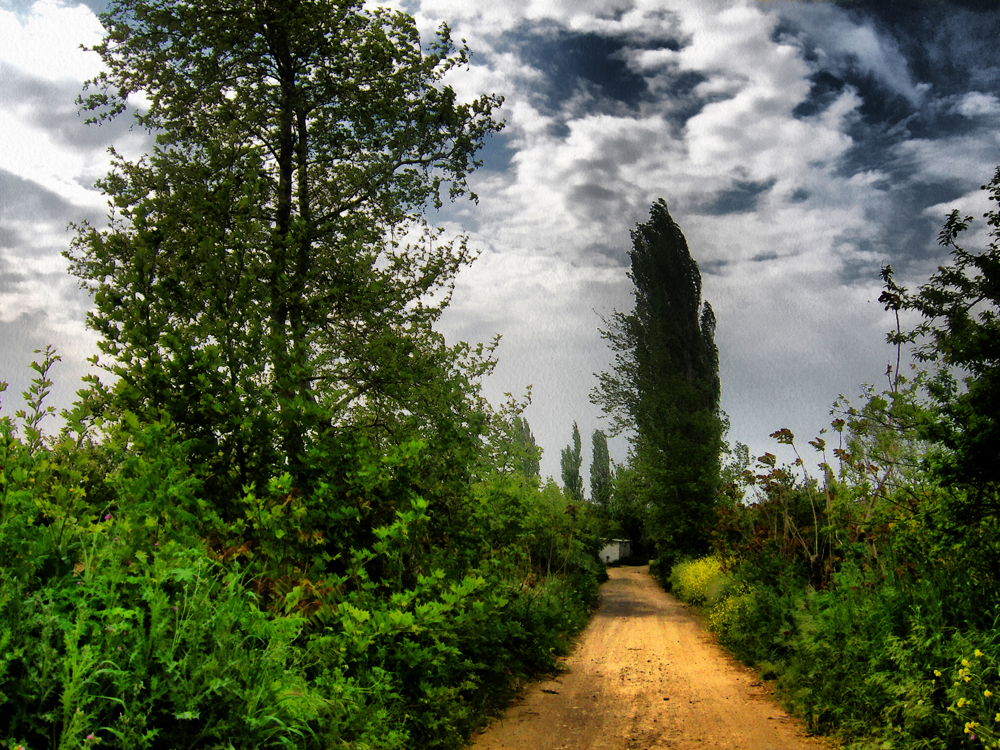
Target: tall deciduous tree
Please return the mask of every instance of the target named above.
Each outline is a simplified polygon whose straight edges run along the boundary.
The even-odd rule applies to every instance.
[[[135,116],[157,139],[152,153],[133,163],[115,154],[113,171],[100,184],[111,204],[110,227],[100,231],[83,224],[70,254],[73,270],[94,295],[95,309],[89,318],[118,378],[117,406],[150,417],[166,412],[221,479],[238,488],[283,465],[301,478],[304,454],[315,441],[346,424],[365,423],[376,436],[446,416],[463,423],[464,382],[490,365],[467,348],[449,351],[431,326],[446,306],[455,272],[471,258],[462,240],[446,241],[422,219],[427,208],[469,192],[466,180],[484,139],[500,127],[491,114],[501,101],[490,95],[463,104],[442,78],[469,59],[467,49],[454,45],[445,25],[425,50],[412,17],[355,0],[113,0],[102,18],[108,36],[95,48],[107,67],[80,101],[97,123],[123,114],[129,97],[142,94],[149,105]]]
[[[568,446],[561,451],[561,475],[566,493],[572,498],[578,501],[583,501],[583,480],[581,475],[582,457],[582,443],[580,434],[576,421],[573,425],[572,445]]]
[[[602,407],[611,420],[612,434],[631,431],[633,468],[643,477],[644,505],[650,509],[648,534],[663,565],[669,565],[678,555],[703,551],[707,544],[706,528],[711,522],[719,473],[719,458],[722,442],[722,422],[719,407],[720,386],[717,349],[714,342],[716,322],[711,306],[701,300],[701,275],[682,233],[670,215],[663,199],[652,205],[650,220],[632,231],[631,269],[629,275],[634,284],[635,308],[630,314],[616,312],[602,333],[616,354],[613,370],[598,375],[598,386],[591,392],[592,401]]]
[[[521,472],[526,478],[540,479],[540,450],[536,443],[528,422],[525,418],[519,416],[514,419],[513,426],[516,451],[515,459]]]
[[[592,458],[590,466],[590,478],[591,500],[605,511],[608,511],[612,492],[612,471],[606,435],[600,430],[595,430],[592,436]]]

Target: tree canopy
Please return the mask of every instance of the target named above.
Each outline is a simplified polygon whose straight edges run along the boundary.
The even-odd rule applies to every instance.
[[[955,210],[948,217],[939,235],[939,244],[950,249],[950,263],[940,266],[928,282],[913,293],[895,283],[890,266],[882,268],[887,288],[880,299],[888,309],[919,311],[923,319],[912,331],[889,333],[889,343],[915,343],[915,358],[936,368],[927,385],[935,407],[921,426],[921,437],[944,448],[931,455],[936,473],[947,483],[968,489],[977,512],[997,513],[1000,508],[996,490],[1000,484],[1000,464],[997,460],[997,445],[1000,440],[1000,212],[995,208],[985,213],[989,242],[981,252],[970,251],[958,243],[962,234],[967,231],[975,218]],[[982,186],[992,203],[1000,204],[1000,167],[988,184]]]
[[[501,128],[492,115],[501,98],[489,94],[463,104],[443,77],[468,61],[468,50],[453,43],[445,25],[425,50],[411,16],[353,0],[178,2],[167,0],[114,0],[102,20],[109,35],[96,48],[108,69],[90,83],[81,104],[96,123],[124,114],[130,97],[144,96],[149,106],[136,110],[137,123],[157,136],[154,151],[134,163],[115,154],[113,170],[99,185],[110,198],[110,226],[102,231],[82,224],[70,255],[73,271],[94,294],[95,310],[88,318],[118,379],[115,404],[149,418],[164,412],[201,447],[200,454],[237,488],[260,479],[268,466],[285,465],[303,480],[303,456],[316,441],[346,425],[366,425],[373,440],[412,430],[446,430],[475,418],[464,413],[465,383],[489,368],[489,357],[466,347],[449,349],[431,327],[448,301],[454,274],[472,258],[462,239],[446,239],[424,222],[425,209],[469,193],[467,179],[484,139]]]

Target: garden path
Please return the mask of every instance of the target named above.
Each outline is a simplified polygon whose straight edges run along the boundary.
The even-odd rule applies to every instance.
[[[723,653],[689,607],[661,590],[644,567],[609,568],[610,580],[602,586],[600,606],[564,665],[564,671],[551,679],[532,685],[505,714],[474,739],[471,750],[687,750],[697,748],[727,748],[731,750],[816,750],[826,745],[806,735],[798,722],[786,715],[754,673]]]

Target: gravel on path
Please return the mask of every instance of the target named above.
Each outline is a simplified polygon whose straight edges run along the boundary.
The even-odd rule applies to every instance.
[[[830,746],[806,735],[800,724],[775,703],[756,675],[723,652],[689,608],[662,590],[643,567],[609,568],[610,580],[601,586],[600,606],[565,663],[565,670],[551,679],[532,685],[508,711],[473,740],[472,750],[684,750],[696,748],[727,748],[733,750],[817,750]]]

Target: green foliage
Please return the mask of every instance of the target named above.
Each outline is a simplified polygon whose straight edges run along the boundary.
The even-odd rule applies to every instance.
[[[487,439],[487,453],[484,457],[481,473],[485,475],[496,472],[507,474],[516,473],[537,484],[540,480],[539,468],[542,451],[537,445],[527,420],[523,416],[523,411],[530,402],[531,390],[529,385],[524,399],[516,399],[510,394],[506,394],[506,400],[490,418]]]
[[[672,568],[670,576],[671,589],[681,600],[701,607],[711,601],[715,601],[726,587],[728,582],[723,572],[721,561],[713,555],[679,563]]]
[[[581,474],[582,458],[582,445],[581,438],[577,424],[574,422],[573,427],[572,444],[563,449],[561,455],[561,473],[564,487],[567,494],[578,502],[583,502],[583,479]]]
[[[647,526],[648,508],[646,504],[646,494],[643,490],[643,480],[634,469],[628,466],[616,466],[614,470],[609,512],[611,530],[605,538],[625,537],[631,540],[633,557],[643,559],[648,551]]]
[[[109,406],[151,423],[166,413],[206,469],[205,479],[222,495],[235,496],[246,485],[264,486],[274,466],[285,466],[303,492],[315,477],[302,456],[349,425],[363,424],[394,442],[398,434],[417,431],[430,440],[457,423],[440,417],[462,411],[467,393],[461,382],[483,373],[464,360],[468,347],[449,348],[431,327],[447,304],[454,275],[472,256],[461,238],[442,242],[441,231],[424,226],[424,208],[463,195],[482,141],[500,127],[491,114],[501,100],[490,95],[462,104],[442,77],[468,61],[468,50],[453,43],[445,25],[424,51],[414,20],[404,13],[347,3],[176,3],[159,0],[115,0],[101,19],[109,35],[95,48],[106,65],[80,103],[97,123],[123,114],[128,96],[143,91],[151,105],[136,115],[139,125],[157,135],[154,151],[134,164],[115,154],[112,172],[99,184],[113,205],[108,230],[80,226],[71,256],[73,271],[94,294],[95,311],[88,316],[117,379]]]
[[[449,301],[455,273],[473,257],[461,237],[449,241],[423,220],[426,208],[469,193],[467,179],[485,138],[498,130],[495,95],[462,104],[443,77],[468,61],[468,49],[454,44],[445,25],[425,47],[411,16],[359,3],[177,3],[160,0],[115,0],[101,19],[109,35],[95,48],[106,66],[80,102],[96,123],[123,114],[128,97],[141,92],[151,101],[136,120],[157,137],[152,153],[133,163],[113,153],[113,170],[100,184],[112,207],[107,230],[81,225],[69,256],[73,271],[95,297],[90,322],[116,381],[106,388],[91,376],[59,439],[45,439],[40,427],[54,354],[48,350],[19,421],[2,421],[0,524],[0,737],[30,747],[348,747],[357,748],[456,747],[526,677],[548,668],[589,615],[601,569],[594,521],[555,486],[538,487],[538,449],[514,399],[494,413],[479,392],[497,344],[448,346],[433,327]]]
[[[526,477],[540,479],[540,450],[536,443],[527,420],[519,416],[514,419],[514,429],[521,471]]]
[[[940,245],[950,248],[950,264],[943,266],[914,294],[894,283],[890,266],[882,269],[887,288],[882,297],[887,309],[918,311],[924,319],[913,331],[890,334],[890,342],[921,342],[914,352],[919,361],[937,365],[927,385],[935,407],[922,425],[922,435],[945,448],[934,457],[934,472],[945,481],[971,490],[968,514],[996,513],[1000,509],[996,447],[1000,434],[1000,319],[1000,212],[995,207],[985,214],[990,244],[980,252],[970,252],[958,244],[959,236],[968,229],[974,218],[952,211],[939,236]],[[1000,203],[1000,167],[989,184],[983,186],[991,202]],[[956,370],[964,373],[960,383],[955,376]]]
[[[66,431],[54,440],[7,417],[0,421],[0,736],[29,749],[104,745],[112,748],[201,747],[455,747],[527,677],[552,668],[596,603],[599,541],[592,520],[551,484],[542,489],[519,473],[497,472],[453,498],[437,497],[437,514],[460,513],[460,522],[437,518],[417,491],[424,489],[426,449],[418,440],[394,447],[375,447],[363,435],[324,445],[325,479],[308,497],[295,491],[288,472],[272,475],[262,489],[249,488],[232,503],[242,514],[223,519],[191,459],[192,445],[169,420],[144,425],[128,413],[120,422],[102,422],[100,439]],[[41,393],[56,355],[47,351],[32,388]],[[69,414],[69,424],[81,424],[80,414]]]
[[[789,430],[779,430],[771,436],[794,452],[793,463],[783,466],[768,452],[752,468],[749,455],[738,447],[724,469],[725,480],[713,545],[733,583],[716,599],[702,595],[712,630],[735,654],[776,680],[780,694],[814,731],[837,733],[847,747],[943,750],[958,747],[1000,747],[1000,706],[996,698],[1000,660],[1000,523],[996,511],[993,373],[995,366],[997,212],[987,213],[993,242],[977,256],[955,244],[971,219],[951,214],[941,234],[942,244],[952,248],[952,262],[912,295],[894,281],[891,267],[884,267],[882,301],[897,323],[888,340],[897,346],[895,366],[887,368],[888,388],[883,391],[865,385],[857,404],[841,396],[834,404],[832,427],[808,443],[819,457],[820,477],[811,476]],[[935,368],[901,373],[902,346],[917,342],[916,359]],[[925,318],[913,331],[902,331],[900,311],[918,310]],[[693,565],[675,567],[675,582],[692,578]],[[1000,199],[1000,170],[987,188],[993,201]],[[964,371],[961,383],[952,376]]]
[[[592,436],[592,459],[590,467],[590,477],[591,499],[598,506],[607,511],[610,505],[612,492],[612,475],[611,464],[606,435],[600,430],[595,430]]]
[[[647,535],[655,548],[654,572],[665,580],[672,564],[683,556],[703,554],[708,548],[708,533],[714,517],[715,496],[718,491],[723,421],[719,406],[718,354],[714,339],[716,321],[710,305],[701,301],[701,275],[679,228],[670,216],[664,201],[652,205],[650,220],[633,230],[630,277],[635,284],[635,309],[627,315],[617,311],[602,334],[616,354],[613,371],[600,374],[590,399],[611,419],[611,435],[630,430],[632,443],[631,466],[644,480],[636,488],[645,495]]]

